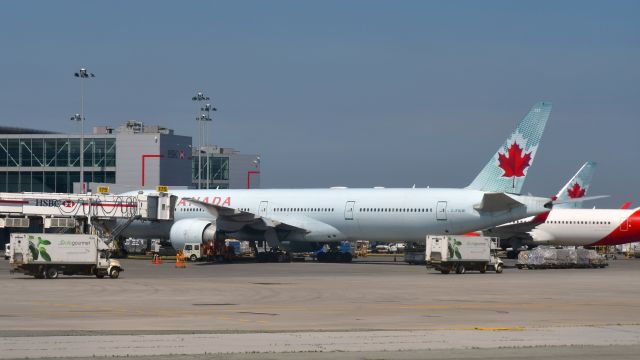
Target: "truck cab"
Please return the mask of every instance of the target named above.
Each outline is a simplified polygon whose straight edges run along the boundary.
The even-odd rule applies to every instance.
[[[193,262],[200,260],[203,256],[203,249],[202,244],[198,243],[186,243],[184,247],[183,252],[185,258],[188,259]]]

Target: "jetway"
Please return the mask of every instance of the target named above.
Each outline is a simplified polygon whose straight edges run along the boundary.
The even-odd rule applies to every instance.
[[[168,193],[155,193],[130,195],[86,194],[44,193],[0,193],[0,228],[10,227],[21,228],[28,228],[30,224],[30,218],[38,217],[43,219],[44,228],[58,227],[63,228],[75,227],[76,222],[91,224],[96,221],[125,219],[131,221],[138,219],[152,221],[166,221],[173,220],[177,197]]]

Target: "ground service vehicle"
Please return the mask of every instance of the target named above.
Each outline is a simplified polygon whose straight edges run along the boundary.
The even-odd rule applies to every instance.
[[[501,273],[503,269],[503,263],[497,256],[496,252],[499,247],[499,243],[497,238],[478,236],[455,236],[451,235],[441,236],[432,236],[428,235],[426,238],[426,251],[425,255],[428,267],[431,266],[442,273],[447,274],[454,270],[457,274],[465,273],[468,270],[476,270],[484,273],[489,269],[493,270],[497,273]]]
[[[123,269],[119,261],[109,259],[109,247],[96,235],[70,234],[22,233],[13,233],[10,238],[11,250],[10,264],[13,272],[19,272],[38,278],[45,278],[53,279],[58,277],[59,273],[66,275],[94,275],[99,278],[107,277],[118,278]]]
[[[4,256],[5,260],[9,260],[10,258],[10,244],[8,243],[5,244],[5,249]]]
[[[337,249],[333,248],[326,244],[315,253],[316,260],[319,262],[338,262],[347,263],[351,262],[354,257],[355,249],[351,242],[347,241],[342,241]]]
[[[188,259],[193,262],[197,261],[204,257],[204,255],[202,247],[200,243],[186,243],[183,250],[183,254],[186,260],[187,259]]]
[[[426,248],[424,244],[412,243],[408,244],[404,250],[404,261],[412,265],[423,265],[426,263],[425,258],[426,252]]]

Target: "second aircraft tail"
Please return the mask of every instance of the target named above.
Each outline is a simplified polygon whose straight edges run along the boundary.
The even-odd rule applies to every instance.
[[[598,163],[590,161],[585,163],[564,187],[560,190],[556,196],[556,201],[560,202],[553,208],[582,208],[582,201],[567,202],[563,203],[564,201],[581,198],[585,196],[591,183],[594,172]]]

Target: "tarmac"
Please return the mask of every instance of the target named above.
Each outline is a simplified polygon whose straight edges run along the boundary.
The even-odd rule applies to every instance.
[[[0,314],[0,359],[69,357],[84,358],[100,357],[181,358],[268,359],[275,358],[336,359],[507,358],[517,350],[518,357],[534,359],[551,356],[566,359],[614,357],[621,359],[639,357],[640,343],[640,259],[614,260],[604,269],[524,270],[509,268],[502,273],[443,275],[423,267],[403,264],[399,256],[360,259],[352,264],[288,263],[283,264],[243,263],[222,264],[188,263],[186,269],[177,269],[171,261],[157,266],[146,260],[123,260],[124,271],[119,279],[98,279],[90,277],[64,277],[54,280],[38,280],[19,274],[10,275],[8,261],[0,261],[0,287],[3,299]]]

